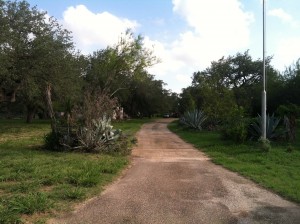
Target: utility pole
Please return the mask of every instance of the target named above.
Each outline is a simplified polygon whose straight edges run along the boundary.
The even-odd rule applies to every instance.
[[[264,139],[266,139],[266,107],[267,103],[266,88],[266,76],[265,59],[265,36],[266,16],[265,9],[266,7],[265,0],[263,0],[263,83],[262,100],[262,118],[261,122],[262,122],[261,126],[262,130],[262,136],[260,136]]]

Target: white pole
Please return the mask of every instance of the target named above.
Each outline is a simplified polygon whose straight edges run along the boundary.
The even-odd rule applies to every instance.
[[[263,83],[262,100],[262,126],[261,124],[262,130],[262,136],[260,136],[264,139],[266,139],[266,106],[267,102],[266,91],[266,76],[265,59],[265,29],[266,21],[265,4],[265,0],[263,0]]]

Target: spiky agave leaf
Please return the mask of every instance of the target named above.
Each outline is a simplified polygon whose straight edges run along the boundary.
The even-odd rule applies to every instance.
[[[270,115],[272,116],[267,115],[266,120],[266,135],[267,139],[273,139],[278,137],[284,134],[284,131],[281,131],[277,129],[281,119],[280,118],[276,118],[274,114]],[[261,135],[262,137],[262,118],[259,114],[255,122],[250,125],[250,129],[249,131],[252,137],[252,138],[256,138],[258,139]]]
[[[195,129],[202,130],[202,127],[203,123],[207,118],[204,113],[203,111],[199,110],[195,110],[193,111],[189,111],[187,112],[181,117],[180,122],[181,123],[187,126]]]

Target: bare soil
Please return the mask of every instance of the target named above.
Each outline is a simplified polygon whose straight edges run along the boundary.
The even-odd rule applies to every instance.
[[[300,207],[259,186],[251,181],[212,163],[205,154],[197,150],[191,145],[186,143],[166,128],[171,119],[162,119],[155,122],[144,125],[137,135],[138,143],[133,151],[132,165],[119,180],[110,185],[101,195],[82,204],[73,212],[49,221],[49,223],[91,224],[102,223],[133,223],[166,224],[193,223],[197,224],[246,223],[257,223],[300,224]]]

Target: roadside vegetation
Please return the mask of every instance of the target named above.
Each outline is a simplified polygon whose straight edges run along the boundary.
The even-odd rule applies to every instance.
[[[116,178],[122,169],[125,168],[129,161],[127,156],[123,155],[116,155],[73,152],[55,152],[44,149],[44,137],[50,130],[50,120],[46,121],[34,120],[31,124],[27,124],[22,120],[0,120],[0,223],[22,223],[26,221],[33,223],[42,223],[49,217],[59,212],[63,212],[71,209],[74,204],[98,194],[103,188],[107,184]],[[114,123],[115,126],[123,129],[130,140],[134,139],[134,134],[140,127],[144,123],[149,121],[149,119],[140,119],[136,120],[124,121]]]
[[[147,119],[141,120],[132,119],[123,123],[123,118],[150,118],[157,115],[180,117],[181,126],[171,125],[171,129],[210,155],[215,162],[249,177],[292,200],[299,202],[299,135],[296,131],[296,124],[300,114],[300,59],[290,66],[282,74],[271,66],[271,57],[266,58],[268,105],[267,139],[261,139],[260,102],[261,96],[262,59],[253,60],[248,51],[214,61],[208,68],[193,73],[191,85],[178,94],[166,89],[164,81],[155,79],[155,75],[148,72],[150,67],[160,61],[151,50],[145,47],[143,37],[135,34],[129,30],[120,36],[117,43],[104,49],[97,49],[88,55],[84,55],[77,51],[71,35],[71,31],[64,29],[54,17],[48,18],[47,13],[35,7],[30,6],[26,1],[0,1],[0,154],[0,223],[21,223],[23,219],[33,221],[69,209],[72,204],[100,192],[102,187],[113,179],[127,164],[131,146],[135,141],[134,134]]]
[[[232,140],[228,140],[222,139],[222,135],[220,131],[207,131],[209,130],[200,131],[179,125],[178,121],[170,124],[169,129],[178,134],[181,138],[190,143],[200,150],[206,153],[211,158],[214,163],[219,164],[227,168],[255,181],[260,185],[269,189],[277,193],[290,200],[300,203],[300,148],[300,131],[297,132],[296,141],[292,143],[282,142],[271,142],[271,149],[267,152],[262,150],[260,145],[255,141],[246,141],[243,143],[237,143]]]
[[[266,57],[267,91],[267,117],[266,138],[262,138],[261,118],[262,66],[262,59],[253,60],[250,54],[246,52],[224,57],[212,62],[210,66],[201,71],[194,72],[191,85],[184,89],[180,95],[179,102],[179,111],[181,116],[178,122],[170,124],[170,129],[181,136],[185,140],[193,144],[199,149],[209,155],[214,162],[243,175],[295,202],[300,202],[300,135],[298,126],[300,115],[300,100],[299,96],[300,82],[300,59],[286,68],[284,72],[280,72],[273,68],[271,64],[272,57]]]

